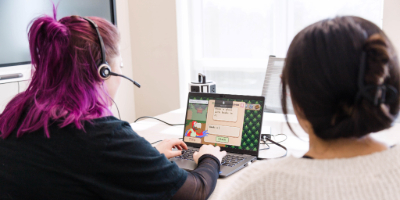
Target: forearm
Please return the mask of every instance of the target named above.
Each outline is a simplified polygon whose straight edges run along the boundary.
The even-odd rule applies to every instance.
[[[211,155],[204,155],[199,159],[199,163],[197,168],[189,173],[185,182],[182,186],[172,198],[173,200],[180,199],[207,199],[213,191],[214,191],[219,174],[220,163],[218,159]]]

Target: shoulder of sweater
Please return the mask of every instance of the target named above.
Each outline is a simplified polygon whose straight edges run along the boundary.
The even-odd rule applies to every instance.
[[[77,129],[73,123],[65,127],[60,129],[56,124],[51,127],[54,129],[53,132],[58,132],[62,135],[65,135],[65,132],[70,133],[74,133],[74,135],[85,140],[95,142],[99,140],[101,141],[108,140],[114,138],[139,137],[132,129],[129,123],[118,119],[112,116],[106,116],[108,117],[103,117],[89,120],[85,121],[83,125],[83,129]]]
[[[107,116],[105,117],[98,118],[90,120],[89,120],[85,122],[85,129],[93,130],[100,131],[98,130],[107,131],[114,131],[121,132],[127,131],[131,132],[133,130],[132,129],[129,123],[125,121],[122,121],[118,119],[113,116]]]
[[[244,195],[248,194],[248,189],[252,187],[254,191],[254,187],[260,186],[260,183],[264,183],[265,176],[272,174],[288,163],[292,162],[292,160],[297,158],[290,156],[280,159],[273,160],[269,160],[257,161],[249,166],[245,168],[228,178],[231,179],[227,185],[225,186],[223,191],[218,193],[213,196],[214,199],[233,199],[231,200],[239,199],[243,199]]]
[[[271,160],[257,161],[249,166],[243,169],[236,174],[231,177],[232,181],[229,182],[234,183],[240,183],[239,186],[241,187],[254,182],[258,182],[257,180],[262,178],[267,175],[281,170],[282,167],[288,165],[293,165],[290,163],[299,158],[296,158],[292,156],[289,156],[284,158],[273,160]]]
[[[400,176],[400,144],[395,147],[384,151],[363,156],[359,156],[351,158],[331,159],[308,159],[298,158],[291,156],[282,159],[263,161],[259,161],[244,169],[233,176],[227,189],[220,193],[220,197],[228,197],[231,199],[239,199],[247,197],[250,189],[253,191],[265,190],[265,187],[271,187],[271,184],[274,185],[274,180],[286,180],[290,177],[299,177],[295,180],[303,180],[307,182],[312,180],[327,183],[326,179],[335,180],[373,180],[377,177]]]
[[[130,125],[128,122],[124,121],[118,119],[113,116],[106,116],[104,117],[98,118],[86,121],[85,124],[87,126],[95,126],[93,127],[102,126],[119,127],[130,127]]]
[[[242,170],[241,175],[241,177],[253,177],[251,176],[258,177],[262,174],[266,174],[271,173],[282,170],[282,167],[293,166],[293,163],[299,159],[292,156],[289,156],[284,158],[272,160],[267,160],[257,161],[248,167]]]
[[[272,173],[276,174],[278,172],[295,175],[312,176],[319,173],[321,174],[329,172],[332,177],[342,176],[358,176],[364,174],[371,174],[371,175],[383,173],[391,169],[395,170],[400,169],[400,144],[390,149],[384,151],[366,155],[349,158],[323,159],[310,159],[298,158],[291,156],[282,159],[262,161],[258,161],[243,171],[243,176],[246,177],[254,176],[259,178],[267,176]]]

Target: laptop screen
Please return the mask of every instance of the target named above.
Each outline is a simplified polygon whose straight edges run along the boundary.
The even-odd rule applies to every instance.
[[[186,143],[195,144],[210,144],[219,146],[223,149],[232,152],[254,155],[258,155],[258,150],[262,124],[262,117],[264,105],[264,97],[231,95],[206,93],[189,93],[183,138]]]

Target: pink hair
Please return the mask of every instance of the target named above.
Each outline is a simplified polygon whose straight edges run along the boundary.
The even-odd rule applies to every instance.
[[[47,137],[50,137],[48,127],[50,123],[56,122],[61,128],[73,123],[79,129],[83,129],[83,121],[113,114],[108,108],[109,102],[105,89],[101,87],[103,80],[98,76],[97,67],[101,61],[101,53],[97,33],[87,21],[77,16],[71,16],[56,20],[56,8],[53,3],[53,17],[43,16],[32,21],[28,34],[31,57],[33,67],[32,74],[32,79],[26,91],[19,94],[10,101],[0,116],[0,137],[5,139],[17,128],[17,137],[30,132],[43,128]],[[99,27],[100,33],[104,41],[107,58],[112,58],[119,55],[118,45],[120,37],[117,28],[109,22],[101,18],[95,17],[90,17]]]

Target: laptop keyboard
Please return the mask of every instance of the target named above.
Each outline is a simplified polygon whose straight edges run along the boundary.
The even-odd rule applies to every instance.
[[[184,150],[183,149],[182,154],[181,156],[177,156],[177,158],[181,158],[181,159],[194,161],[193,158],[194,151],[195,152],[197,151],[194,149],[187,149],[189,150]]]
[[[221,162],[221,164],[225,166],[232,167],[236,165],[246,159],[242,156],[239,156],[227,154],[228,155],[224,156]],[[182,151],[182,155],[180,156],[175,157],[181,159],[194,161],[193,158],[193,154],[198,150],[194,149],[190,149]]]
[[[223,158],[221,162],[222,165],[232,167],[246,159],[242,156],[237,156],[228,154],[224,157]]]

